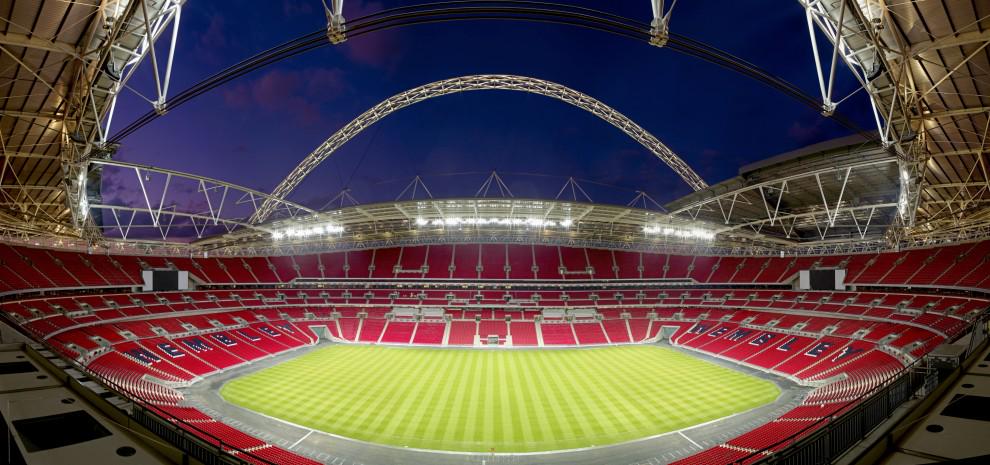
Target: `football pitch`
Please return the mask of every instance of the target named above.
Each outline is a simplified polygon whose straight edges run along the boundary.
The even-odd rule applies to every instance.
[[[780,392],[775,384],[669,349],[652,346],[626,346],[580,349],[531,350],[479,350],[343,345],[322,348],[272,367],[231,380],[221,388],[221,396],[233,404],[305,427],[354,439],[401,447],[466,452],[529,452],[570,449],[617,443],[678,430],[774,402]]]

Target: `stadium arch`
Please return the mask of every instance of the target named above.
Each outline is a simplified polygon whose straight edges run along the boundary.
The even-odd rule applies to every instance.
[[[437,81],[416,87],[392,96],[366,111],[337,131],[299,163],[272,192],[274,198],[284,198],[296,188],[308,174],[347,142],[365,129],[398,110],[431,98],[463,92],[485,90],[507,90],[525,92],[551,97],[587,111],[618,128],[638,142],[671,168],[676,173],[695,191],[707,188],[708,184],[684,161],[652,134],[621,113],[595,98],[555,82],[530,77],[514,75],[487,74],[464,76]],[[274,201],[266,200],[249,221],[254,224],[263,222],[270,216],[276,205]]]

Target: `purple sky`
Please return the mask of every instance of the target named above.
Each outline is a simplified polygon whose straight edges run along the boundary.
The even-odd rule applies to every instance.
[[[848,133],[845,129],[767,86],[694,58],[596,31],[543,23],[476,22],[413,26],[358,37],[340,46],[327,46],[259,70],[201,96],[123,140],[118,159],[186,171],[269,191],[305,156],[340,127],[376,103],[396,93],[435,80],[480,73],[518,74],[554,81],[593,96],[630,117],[672,148],[711,185],[735,175],[741,165]],[[569,176],[577,177],[595,202],[625,204],[641,189],[662,203],[677,198],[690,190],[671,170],[619,130],[581,110],[547,97],[502,91],[484,91],[441,97],[403,109],[360,134],[310,175],[290,198],[318,209],[345,187],[361,202],[393,200],[414,175],[421,175],[437,197],[472,196],[491,170],[499,170],[517,197],[554,197]],[[254,2],[189,0],[184,7],[172,88],[174,92],[261,50],[326,26],[319,0]],[[794,1],[749,0],[744,2],[678,2],[672,18],[671,30],[719,48],[758,65],[816,96],[817,84],[803,9]],[[580,4],[649,22],[648,1],[629,2],[589,1]],[[113,124],[117,130],[148,110],[148,104],[129,93],[120,99]],[[345,16],[352,18],[389,7],[416,3],[345,0]],[[840,108],[867,128],[872,120],[866,98],[857,94]],[[111,174],[105,181],[106,195],[126,198],[133,185]],[[151,94],[150,66],[131,83],[142,92]],[[839,69],[840,90],[853,88],[845,70]]]

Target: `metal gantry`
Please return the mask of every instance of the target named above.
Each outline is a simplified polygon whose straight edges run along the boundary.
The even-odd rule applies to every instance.
[[[327,38],[333,44],[338,44],[344,42],[347,38],[345,20],[343,14],[343,0],[330,0],[329,4],[324,0],[323,4],[327,20]]]
[[[274,190],[272,196],[285,199],[302,181],[314,169],[347,142],[365,129],[394,112],[419,102],[441,96],[470,91],[489,90],[505,90],[526,92],[554,98],[587,111],[618,128],[638,142],[671,168],[694,190],[704,189],[708,185],[692,168],[652,134],[616,110],[590,96],[553,82],[524,76],[504,75],[472,75],[438,81],[414,88],[393,96],[376,105],[345,125],[299,163]],[[265,204],[251,221],[258,224],[268,218],[272,205]]]

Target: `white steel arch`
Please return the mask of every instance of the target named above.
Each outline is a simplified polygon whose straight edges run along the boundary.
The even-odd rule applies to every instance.
[[[368,127],[397,110],[431,98],[462,92],[482,90],[509,90],[533,93],[557,99],[589,112],[618,128],[641,144],[678,174],[695,191],[708,187],[707,183],[688,165],[669,148],[649,132],[616,110],[592,97],[557,83],[529,77],[512,75],[472,75],[432,82],[397,94],[372,107],[340,129],[298,164],[294,170],[275,188],[270,199],[266,200],[251,219],[252,224],[265,221],[277,205],[273,198],[285,198],[315,168],[344,144]]]

